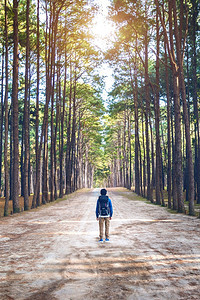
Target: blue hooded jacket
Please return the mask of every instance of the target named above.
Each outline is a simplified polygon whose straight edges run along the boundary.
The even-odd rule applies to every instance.
[[[113,209],[111,200],[110,199],[109,197],[108,199],[109,203],[110,217],[112,217],[113,213]],[[96,211],[96,218],[100,217],[99,216],[99,199],[97,200]]]

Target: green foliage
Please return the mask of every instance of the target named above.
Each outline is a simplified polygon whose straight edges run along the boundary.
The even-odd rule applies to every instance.
[[[108,110],[105,109],[101,95],[104,86],[103,79],[98,73],[98,68],[102,61],[102,54],[93,47],[91,41],[92,36],[89,30],[90,25],[96,11],[96,6],[89,6],[87,1],[67,1],[60,0],[40,2],[40,36],[39,40],[40,60],[40,84],[39,131],[43,123],[48,73],[51,68],[56,72],[51,79],[51,85],[53,80],[57,81],[54,87],[54,110],[53,126],[58,125],[58,133],[56,138],[57,146],[59,145],[61,123],[56,124],[57,105],[62,114],[62,103],[65,98],[64,145],[64,151],[67,152],[67,130],[70,107],[69,101],[70,97],[75,101],[75,116],[71,110],[71,118],[75,122],[76,140],[80,139],[79,144],[84,163],[87,161],[94,170],[94,179],[98,187],[108,180],[111,174],[111,166],[114,160],[120,159],[124,164],[131,161],[127,154],[130,150],[134,151],[134,135],[135,111],[134,100],[136,96],[138,100],[139,135],[141,160],[145,157],[145,146],[144,123],[146,110],[145,58],[144,44],[147,32],[148,50],[148,69],[150,97],[152,136],[153,142],[155,137],[154,115],[155,85],[156,80],[155,65],[156,58],[155,53],[156,45],[155,16],[156,10],[154,1],[118,0],[111,1],[110,12],[110,17],[117,25],[118,33],[111,49],[104,53],[103,60],[108,62],[113,67],[115,81],[112,90],[109,95]],[[189,77],[187,83],[189,108],[191,115],[191,129],[196,123],[196,117],[193,111],[194,85],[193,75],[194,49],[193,33],[197,32],[196,46],[197,72],[197,98],[200,94],[199,20],[200,4],[196,1],[189,1],[189,29],[187,51],[188,58],[185,58],[185,71]],[[31,0],[30,11],[30,87],[29,91],[30,101],[30,120],[29,125],[31,164],[35,165],[35,132],[36,114],[35,101],[36,96],[37,26],[36,3]],[[20,0],[18,13],[19,29],[19,90],[18,94],[19,108],[19,127],[20,143],[22,140],[25,81],[24,77],[26,45],[26,0]],[[163,37],[163,32],[160,31],[160,85],[161,113],[160,136],[162,136],[162,154],[167,147],[167,139],[166,88]],[[7,0],[8,16],[9,62],[9,109],[11,104],[12,78],[13,18],[12,3]],[[0,1],[0,50],[3,54],[4,38],[4,2]],[[55,21],[58,21],[56,34],[55,55],[52,61],[48,59],[52,51],[51,36]],[[171,100],[173,95],[173,83],[171,79],[171,71],[169,67]],[[48,129],[49,143],[51,138],[50,131],[51,113],[48,117],[49,125]],[[64,82],[65,67],[67,76],[66,82]],[[66,83],[66,94],[63,96],[63,90]],[[167,166],[164,162],[164,172],[166,173]],[[131,147],[128,143],[131,138]],[[51,21],[55,15],[54,23]],[[174,114],[172,106],[172,119]],[[128,118],[130,123],[128,128]],[[73,125],[71,121],[71,131]]]

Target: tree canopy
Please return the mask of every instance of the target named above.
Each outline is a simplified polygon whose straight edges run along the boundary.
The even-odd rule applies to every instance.
[[[191,215],[195,215],[195,206],[200,204],[200,133],[199,122],[200,76],[199,1],[191,0],[186,2],[182,0],[150,1],[110,0],[108,22],[113,22],[114,38],[107,35],[108,45],[104,51],[94,43],[95,33],[91,30],[95,19],[101,8],[96,1],[13,0],[12,2],[5,0],[0,3],[0,67],[1,89],[0,122],[0,177],[1,195],[5,204],[4,215],[8,215],[9,211],[17,212],[21,211],[20,194],[23,200],[23,209],[28,210],[84,187],[89,188],[96,186],[123,186],[133,190],[138,194],[157,204],[165,205],[179,212],[187,212]],[[101,65],[105,66],[105,61],[113,71],[114,82],[105,102],[103,91],[105,87],[104,76],[101,76]],[[12,209],[8,206],[12,200]]]

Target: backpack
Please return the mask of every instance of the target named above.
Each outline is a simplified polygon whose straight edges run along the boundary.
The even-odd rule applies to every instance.
[[[109,202],[109,200],[108,196],[102,195],[100,196],[99,197],[99,212],[100,216],[104,217],[105,215],[105,217],[110,215]]]

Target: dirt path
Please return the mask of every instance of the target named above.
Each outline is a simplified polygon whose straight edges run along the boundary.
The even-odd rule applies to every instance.
[[[114,209],[114,216],[111,222],[110,236],[111,240],[109,243],[98,243],[98,223],[95,219],[94,213],[99,190],[95,190],[88,192],[77,192],[70,196],[67,200],[48,207],[0,220],[0,299],[22,299],[45,300],[59,299],[63,300],[96,299],[138,299],[142,300],[151,299],[186,299],[200,299],[199,281],[200,277],[200,220],[195,218],[183,215],[174,215],[167,212],[164,208],[155,206],[138,200],[136,195],[124,189],[109,189],[109,195],[112,200]]]

